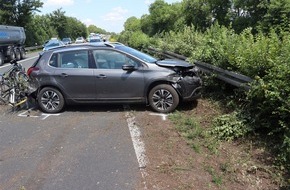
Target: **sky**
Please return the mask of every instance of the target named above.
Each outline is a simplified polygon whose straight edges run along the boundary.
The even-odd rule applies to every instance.
[[[134,16],[138,18],[145,14],[148,14],[149,5],[155,1],[153,0],[102,0],[104,1],[96,0],[42,0],[44,6],[39,10],[42,11],[38,14],[46,14],[51,13],[56,10],[60,8],[64,11],[66,16],[74,17],[88,26],[92,24],[109,32],[120,33],[124,29],[123,25],[126,20],[130,17]],[[177,2],[181,2],[183,0],[163,0],[169,4]]]

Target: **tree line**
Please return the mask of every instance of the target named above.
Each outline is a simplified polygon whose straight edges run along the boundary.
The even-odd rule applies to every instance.
[[[204,95],[220,99],[225,107],[234,112],[217,118],[219,125],[212,127],[218,137],[225,138],[240,138],[253,137],[260,135],[260,139],[264,139],[267,148],[274,156],[273,165],[279,165],[285,177],[285,185],[289,188],[290,162],[290,69],[289,65],[290,57],[290,0],[185,0],[181,2],[170,4],[162,0],[157,0],[149,6],[149,14],[144,14],[141,18],[129,17],[124,24],[124,29],[117,40],[132,47],[145,50],[149,45],[158,49],[170,51],[186,56],[191,63],[197,60],[212,64],[222,68],[243,74],[252,78],[251,89],[246,93],[218,81],[211,77],[204,77]]]
[[[44,3],[39,0],[0,0],[0,23],[3,25],[7,25],[20,26],[25,28],[26,34],[26,46],[31,46],[43,44],[44,42],[53,37],[57,37],[61,39],[65,37],[70,37],[71,39],[75,39],[80,36],[87,37],[89,33],[96,33],[109,34],[105,30],[94,25],[87,26],[79,20],[77,18],[66,16],[64,11],[62,9],[58,9],[48,14],[42,15],[38,14]]]
[[[249,27],[254,34],[259,32],[268,33],[273,29],[278,32],[282,30],[289,30],[290,14],[290,0],[257,0],[253,1],[237,0],[184,0],[181,2],[171,4],[167,3],[163,0],[157,0],[149,6],[149,14],[142,15],[141,18],[132,17],[128,18],[124,24],[124,30],[121,34],[120,41],[127,42],[138,47],[141,42],[146,44],[147,38],[168,32],[177,32],[182,30],[188,26],[194,26],[199,31],[203,32],[212,26],[217,23],[222,26],[233,29],[236,33],[240,33]],[[137,37],[141,35],[141,39]]]

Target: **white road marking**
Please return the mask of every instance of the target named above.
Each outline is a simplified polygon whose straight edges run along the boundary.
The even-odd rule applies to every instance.
[[[163,118],[161,119],[165,121],[166,120],[167,120],[168,115],[164,114],[155,113],[150,113],[149,115],[160,116]]]
[[[145,152],[145,145],[142,140],[141,137],[141,133],[138,127],[135,122],[135,117],[132,113],[128,112],[127,111],[126,116],[128,125],[130,133],[133,143],[133,144],[137,158],[139,164],[139,168],[145,168],[147,163],[147,160]]]
[[[44,120],[50,116],[59,116],[61,114],[46,114],[42,113],[42,116],[45,116],[40,120]]]
[[[28,110],[23,112],[17,115],[20,117],[32,117],[36,118],[40,116],[34,116],[26,113],[28,113],[32,110],[30,109]]]
[[[142,177],[143,177],[144,181],[144,189],[147,189],[146,184],[145,177],[148,175],[145,168],[148,162],[145,151],[145,145],[141,138],[141,133],[139,128],[136,124],[135,119],[135,117],[133,113],[127,112],[126,115],[128,126],[133,144],[133,145],[138,162]]]
[[[50,116],[58,116],[61,114],[47,114],[43,113],[39,116],[30,115],[30,111],[34,108],[30,108],[30,109],[23,112],[17,115],[20,117],[28,117],[37,118],[42,117],[41,120],[45,120],[46,119]]]

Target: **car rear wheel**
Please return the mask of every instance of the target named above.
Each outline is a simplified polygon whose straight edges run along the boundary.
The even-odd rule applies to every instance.
[[[179,102],[179,97],[176,91],[172,86],[165,84],[160,84],[162,85],[158,85],[151,89],[151,90],[148,97],[151,108],[155,111],[162,113],[166,113],[174,111],[177,106],[178,106]]]
[[[38,103],[40,107],[42,110],[43,111],[47,113],[57,113],[61,111],[64,107],[65,104],[63,95],[62,94],[60,91],[54,88],[48,87],[44,87],[39,93],[37,99],[38,99]]]

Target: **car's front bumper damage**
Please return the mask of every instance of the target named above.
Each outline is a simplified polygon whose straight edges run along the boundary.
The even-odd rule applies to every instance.
[[[191,70],[183,71],[179,72],[179,76],[176,76],[176,75],[172,77],[172,82],[173,80],[172,86],[176,89],[183,101],[192,101],[197,99],[201,97],[202,83],[202,81],[198,74],[198,70],[194,69],[189,69]]]
[[[179,93],[183,100],[184,101],[192,101],[196,99],[200,98],[201,94],[202,84],[202,82],[200,78],[195,76],[188,76],[184,77],[181,77],[180,80],[178,80],[174,86]]]

